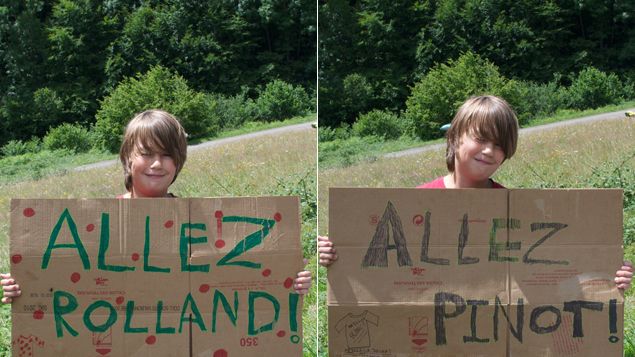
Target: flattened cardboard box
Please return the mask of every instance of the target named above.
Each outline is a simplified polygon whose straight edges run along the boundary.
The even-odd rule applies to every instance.
[[[302,350],[301,298],[293,292],[292,280],[302,267],[300,237],[299,200],[293,196],[248,198],[97,200],[11,200],[11,272],[22,287],[22,295],[12,306],[12,348],[14,357],[39,356],[227,356],[300,355]]]
[[[615,272],[622,260],[622,190],[484,190],[357,189],[331,188],[329,198],[329,234],[338,251],[339,260],[328,269],[329,356],[621,356],[623,343],[623,300],[613,281]]]

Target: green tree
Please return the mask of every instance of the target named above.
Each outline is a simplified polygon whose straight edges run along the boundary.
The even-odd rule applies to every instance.
[[[213,134],[219,129],[218,123],[213,122],[210,114],[213,110],[214,102],[210,101],[210,97],[190,89],[184,78],[160,66],[156,66],[143,75],[139,75],[135,78],[128,78],[122,81],[110,95],[104,99],[100,108],[96,115],[97,121],[94,129],[97,137],[97,146],[115,153],[119,148],[125,125],[138,113],[150,109],[163,109],[175,115],[180,121],[187,133],[193,137],[205,134]]]

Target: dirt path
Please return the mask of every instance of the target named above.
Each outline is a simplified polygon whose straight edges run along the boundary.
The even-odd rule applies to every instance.
[[[190,153],[201,149],[217,147],[226,144],[238,142],[242,140],[250,139],[265,136],[287,133],[303,131],[312,129],[310,121],[309,123],[304,123],[292,125],[245,134],[226,138],[209,141],[202,143],[188,146],[188,153]],[[108,167],[119,163],[119,160],[107,160],[109,161],[104,161],[81,166],[74,168],[74,171],[82,171],[100,168]]]
[[[525,134],[540,131],[549,130],[554,128],[572,125],[586,124],[589,123],[606,120],[614,120],[625,119],[625,111],[635,111],[635,108],[631,108],[618,111],[595,115],[548,124],[522,129],[519,131],[521,136]],[[445,147],[447,143],[443,142],[405,150],[386,154],[383,157],[393,158],[407,156],[424,152],[429,151],[437,150]]]

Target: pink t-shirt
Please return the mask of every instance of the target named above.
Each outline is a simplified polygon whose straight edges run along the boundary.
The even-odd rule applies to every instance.
[[[423,184],[416,187],[417,188],[426,188],[424,189],[433,188],[440,188],[445,189],[446,187],[444,183],[444,178],[443,176],[431,181]],[[500,189],[501,188],[505,188],[505,187],[496,182],[491,179],[490,180],[492,183],[492,188]]]

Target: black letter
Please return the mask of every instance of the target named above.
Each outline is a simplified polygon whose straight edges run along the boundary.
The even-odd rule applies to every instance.
[[[559,326],[561,322],[561,313],[556,307],[549,305],[545,306],[541,306],[534,309],[531,314],[530,321],[530,329],[538,334],[544,334],[552,332],[556,330]],[[550,311],[556,315],[556,320],[554,324],[550,326],[542,327],[538,326],[537,321],[541,314],[547,311]]]
[[[435,323],[436,341],[436,345],[445,345],[447,342],[445,332],[444,319],[458,316],[465,311],[466,307],[464,299],[458,295],[444,292],[435,293]],[[446,313],[445,308],[446,302],[451,302],[455,304],[456,308],[455,312],[451,313]]]
[[[577,301],[570,301],[564,303],[564,311],[571,312],[574,314],[573,329],[573,337],[583,337],[582,316],[581,308],[584,308],[597,311],[602,311],[603,307],[603,303],[599,302]]]
[[[421,256],[420,260],[423,262],[426,262],[439,265],[449,265],[449,260],[442,258],[429,258],[428,255],[429,244],[430,234],[430,219],[431,213],[426,211],[424,222],[424,233],[422,241],[422,245]]]
[[[467,300],[467,304],[472,306],[471,313],[471,319],[470,324],[471,332],[471,336],[464,336],[463,339],[464,343],[469,342],[476,342],[483,343],[490,342],[488,338],[483,339],[476,337],[476,327],[477,305],[488,305],[488,301],[484,300]]]
[[[548,239],[560,230],[565,228],[569,225],[560,223],[532,223],[530,227],[532,232],[541,229],[553,228],[554,229],[540,239],[533,245],[530,248],[523,256],[523,263],[534,264],[538,263],[549,264],[554,264],[567,265],[570,263],[567,261],[557,261],[551,260],[535,259],[529,258],[529,254],[538,246]]]
[[[459,234],[458,254],[459,260],[458,264],[472,264],[480,262],[478,257],[463,257],[463,251],[467,243],[469,231],[468,224],[468,215],[464,214],[460,233]]]
[[[377,226],[375,233],[362,263],[362,267],[367,267],[371,266],[380,267],[388,267],[387,254],[388,249],[396,249],[398,262],[399,266],[412,265],[407,248],[407,245],[401,221],[396,210],[390,200],[380,221]],[[393,237],[395,245],[388,245],[389,231],[389,222],[392,227]]]
[[[508,326],[512,334],[518,341],[522,343],[522,338],[524,319],[524,301],[522,298],[518,298],[517,309],[516,330],[512,325],[508,316],[498,296],[496,296],[495,299],[494,324],[494,338],[496,342],[498,339],[498,313],[499,305],[507,322],[507,326]]]

